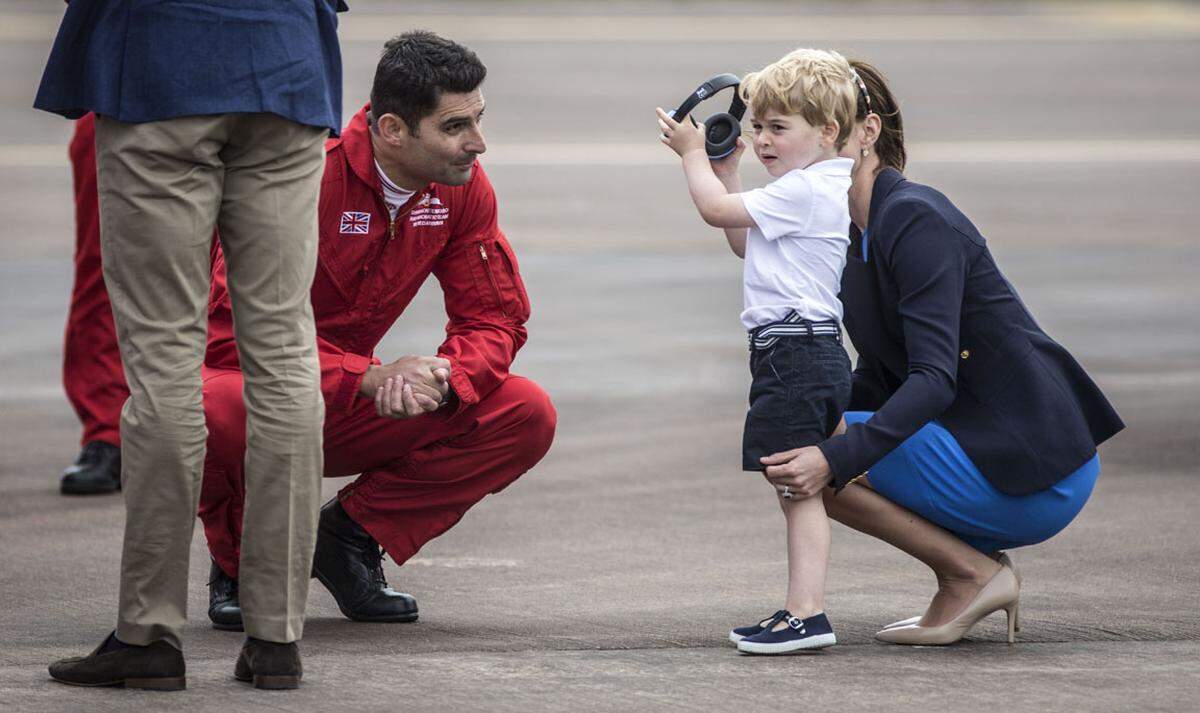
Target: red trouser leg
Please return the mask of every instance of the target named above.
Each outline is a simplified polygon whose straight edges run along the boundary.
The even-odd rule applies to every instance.
[[[338,494],[346,512],[375,538],[397,564],[403,564],[425,544],[457,523],[469,508],[491,493],[499,492],[540,461],[552,443],[557,416],[549,397],[534,381],[511,375],[501,386],[470,409],[450,420],[440,414],[406,421],[391,421],[375,416],[371,407],[369,418],[358,417],[343,429],[327,431],[326,472],[331,475],[344,475],[362,471],[362,475]],[[364,454],[377,456],[369,460]]]
[[[326,477],[363,474],[338,494],[347,513],[370,533],[400,565],[427,543],[457,523],[469,508],[490,493],[498,492],[534,466],[550,448],[556,424],[556,413],[548,397],[535,382],[514,375],[482,401],[453,418],[443,411],[409,420],[393,420],[376,416],[372,402],[360,398],[349,414],[327,412],[325,427]],[[200,511],[212,556],[226,573],[236,577],[243,492],[244,413],[241,403],[241,373],[205,369],[204,398],[209,431],[208,449]]]
[[[119,352],[110,303],[102,276],[94,133],[94,115],[88,114],[76,122],[76,130],[69,147],[69,155],[73,171],[76,217],[76,240],[74,284],[65,335],[63,371],[64,389],[83,426],[82,443],[102,441],[119,446],[119,422],[121,409],[129,396]]]
[[[244,501],[244,468],[246,417],[243,399],[243,379],[241,371],[213,369],[202,367],[203,397],[208,432],[206,458],[198,513],[202,522],[211,555],[221,569],[230,577],[237,577],[239,563]]]

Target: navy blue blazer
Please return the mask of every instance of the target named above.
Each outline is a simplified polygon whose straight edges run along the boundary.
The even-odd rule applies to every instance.
[[[62,21],[33,106],[74,119],[90,111],[125,122],[139,123],[185,116],[233,113],[273,113],[301,124],[329,128],[335,135],[341,128],[342,72],[336,13],[347,8],[342,0],[71,0]]]
[[[939,191],[910,181],[894,169],[885,169],[875,179],[867,232],[868,256],[862,260],[862,236],[855,229],[841,286],[845,328],[859,355],[852,383],[851,410],[876,411],[873,418],[819,444],[832,469],[834,486],[840,489],[933,419],[943,424],[988,480],[1002,493],[1022,495],[1044,490],[1078,469],[1096,454],[1096,446],[1125,427],[1108,401],[1072,356],[1040,328],[993,260],[984,239],[968,219]]]

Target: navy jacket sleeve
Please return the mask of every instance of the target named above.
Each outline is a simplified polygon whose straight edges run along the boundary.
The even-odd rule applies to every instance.
[[[860,356],[857,361],[856,366],[852,374],[852,384],[850,402],[847,410],[854,411],[876,411],[887,399],[888,395],[886,389],[870,365]]]
[[[944,412],[955,399],[960,319],[969,260],[969,242],[930,205],[920,200],[903,200],[889,206],[878,222],[889,230],[872,231],[875,248],[873,259],[886,260],[899,294],[898,306],[909,364],[905,381],[878,409],[871,420],[850,426],[843,435],[832,437],[819,445],[833,471],[833,484],[839,490],[927,423]]]

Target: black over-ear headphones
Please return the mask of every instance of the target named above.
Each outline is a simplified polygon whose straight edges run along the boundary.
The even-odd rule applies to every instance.
[[[736,142],[741,133],[741,121],[746,109],[745,104],[737,90],[740,80],[736,75],[725,73],[709,79],[701,85],[670,115],[681,122],[700,102],[728,87],[735,87],[734,96],[728,111],[712,115],[704,122],[706,138],[705,149],[710,159],[719,159],[730,155],[736,149]]]

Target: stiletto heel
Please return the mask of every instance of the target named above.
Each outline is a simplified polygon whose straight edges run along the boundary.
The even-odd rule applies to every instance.
[[[1015,565],[1015,564],[1006,552],[1000,552],[996,560],[1001,564],[1011,569],[1019,585],[1023,584],[1023,579],[1020,572]],[[1015,632],[1020,632],[1021,629],[1018,615],[1014,611],[1013,618],[1013,628]]]
[[[1019,605],[1015,600],[1012,605],[1006,609],[1008,628],[1008,642],[1010,645],[1015,643],[1015,637],[1016,625],[1018,618]]]
[[[890,643],[913,645],[948,645],[956,642],[965,636],[975,623],[992,613],[1002,609],[1008,612],[1009,642],[1013,644],[1020,585],[1013,571],[1008,566],[1002,566],[960,614],[950,621],[940,626],[929,627],[914,625],[883,629],[875,634],[876,639]]]

